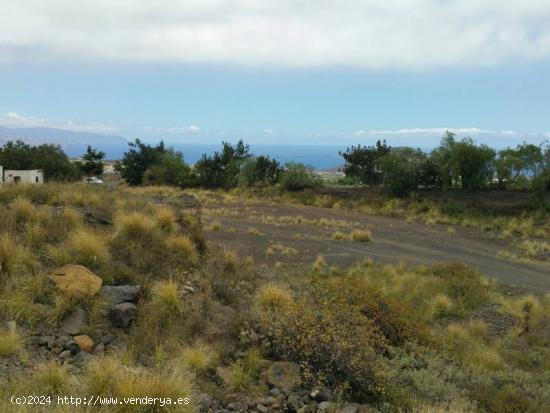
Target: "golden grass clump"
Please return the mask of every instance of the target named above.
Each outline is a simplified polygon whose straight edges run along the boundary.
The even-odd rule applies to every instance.
[[[105,239],[101,236],[90,231],[82,229],[76,231],[70,235],[68,246],[72,255],[77,263],[92,267],[95,266],[100,265],[108,261],[110,257],[109,250]]]
[[[372,236],[371,231],[367,230],[356,229],[352,231],[350,235],[352,240],[358,242],[368,242],[372,240]]]
[[[434,297],[430,299],[430,312],[432,316],[443,316],[449,314],[452,308],[453,304],[452,300],[446,295],[442,293],[437,293]]]
[[[216,232],[221,230],[222,229],[222,225],[220,221],[219,220],[215,220],[217,221],[214,221],[210,224],[205,227],[206,230]]]
[[[235,271],[238,265],[239,261],[238,257],[235,251],[230,250],[226,250],[223,254],[223,266],[225,270],[231,272]]]
[[[210,345],[201,342],[197,342],[192,345],[182,350],[182,361],[185,367],[191,371],[197,374],[203,373],[213,366],[216,362],[218,357],[217,351]]]
[[[158,311],[160,315],[170,318],[178,316],[182,310],[182,304],[180,291],[176,282],[172,280],[165,281],[160,281],[154,284],[151,291],[153,307]]]
[[[156,208],[155,219],[157,226],[162,232],[170,234],[175,232],[177,228],[176,218],[174,213],[171,208],[165,207]]]
[[[259,236],[261,234],[259,230],[255,227],[252,227],[247,230],[247,234],[250,235],[255,236]]]
[[[292,295],[288,289],[274,283],[268,283],[261,287],[256,294],[255,299],[255,304],[260,311],[275,311],[284,309],[291,305],[293,301]]]
[[[16,327],[15,323],[11,322],[6,329],[0,329],[0,357],[4,357],[12,355],[21,354],[23,350],[24,346],[24,340]]]
[[[336,231],[332,233],[331,238],[334,240],[346,240],[350,238],[347,235],[340,231]]]
[[[138,239],[150,236],[153,231],[154,233],[156,226],[152,218],[140,212],[133,211],[128,213],[120,213],[115,218],[115,226],[118,232],[129,238]]]
[[[185,259],[192,261],[196,260],[197,256],[197,253],[195,245],[189,237],[182,235],[171,235],[166,241],[166,245],[169,251]]]
[[[72,259],[71,254],[69,250],[66,245],[60,244],[50,244],[46,246],[46,257],[51,261],[54,266],[59,267],[71,263]]]
[[[27,384],[33,391],[39,392],[42,394],[52,395],[64,393],[70,388],[71,377],[66,367],[58,365],[56,361],[52,360],[52,361],[42,363],[37,366],[32,376]]]
[[[23,246],[17,243],[14,237],[5,233],[0,235],[0,277],[4,277],[11,276],[25,269],[31,269],[34,265],[34,259],[31,253]]]
[[[168,411],[176,413],[190,413],[195,411],[193,404],[194,389],[188,375],[183,370],[173,367],[160,370],[137,367],[127,367],[113,357],[95,358],[88,364],[86,370],[86,376],[84,380],[83,391],[87,394],[125,398],[135,397],[140,398],[145,396],[156,398],[187,399],[188,403],[166,406],[164,410],[159,410],[160,406],[156,405],[143,406],[148,408],[140,411]],[[131,411],[135,411],[135,405]]]
[[[312,265],[312,271],[315,273],[321,273],[327,270],[328,266],[326,260],[323,255],[318,255]]]
[[[35,208],[33,204],[27,199],[23,198],[18,198],[14,200],[9,204],[10,211],[11,209],[14,213],[18,223],[31,222],[34,218]]]

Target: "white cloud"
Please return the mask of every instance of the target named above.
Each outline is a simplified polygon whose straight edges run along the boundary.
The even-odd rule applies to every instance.
[[[74,131],[108,134],[117,132],[118,128],[115,126],[103,123],[95,122],[77,122],[69,120],[67,121],[56,121],[43,118],[22,115],[15,112],[8,112],[0,116],[0,125],[6,127],[20,128],[23,127],[43,127],[64,129]]]
[[[275,131],[272,129],[265,129],[262,131],[264,135],[269,136],[273,136],[275,135]]]
[[[546,0],[455,0],[451,1],[433,0],[338,0],[314,2],[309,0],[185,0],[143,0],[139,1],[85,0],[31,0],[13,1],[3,0],[0,15],[0,62],[30,58],[45,59],[67,58],[98,59],[109,61],[149,61],[260,64],[291,66],[347,65],[374,68],[392,67],[407,68],[435,67],[457,65],[486,65],[521,59],[541,59],[550,57],[550,2]]]
[[[458,135],[470,136],[469,135],[475,136],[480,135],[516,135],[515,131],[500,131],[486,129],[474,128],[459,128],[444,127],[440,128],[413,128],[390,130],[356,130],[352,135],[356,137],[371,136],[387,136],[412,135],[410,136],[419,135],[432,135],[443,136],[448,131],[452,132]]]

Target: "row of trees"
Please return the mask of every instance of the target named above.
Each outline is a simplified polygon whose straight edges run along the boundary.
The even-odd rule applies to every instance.
[[[283,166],[276,160],[266,156],[256,156],[251,153],[249,146],[241,140],[235,145],[222,141],[222,150],[211,155],[203,155],[192,168],[185,162],[182,153],[165,146],[162,140],[157,146],[152,146],[137,140],[129,145],[129,149],[115,166],[127,183],[131,185],[150,184],[159,184],[174,185],[182,187],[197,186],[209,188],[233,188],[238,186],[273,185],[280,183],[283,188],[291,190],[298,190],[317,185],[317,181],[311,169],[301,164],[293,163],[288,163]]]
[[[403,195],[419,187],[432,188],[442,188],[483,189],[494,185],[501,189],[513,187],[529,187],[539,190],[546,190],[550,185],[550,148],[524,143],[516,147],[498,151],[485,145],[477,145],[470,137],[458,141],[453,133],[448,132],[438,147],[428,154],[418,149],[408,147],[392,148],[384,142],[379,141],[373,146],[352,146],[340,154],[346,162],[343,170],[349,183],[354,183],[386,186],[394,195]]]
[[[21,141],[9,141],[2,147],[0,147],[0,165],[7,170],[22,170],[39,169],[43,170],[46,179],[51,180],[70,181],[79,179],[83,176],[101,175],[103,172],[103,160],[106,154],[96,150],[88,146],[87,151],[83,156],[81,161],[72,162],[59,145],[47,144],[43,144],[36,146],[32,146]]]

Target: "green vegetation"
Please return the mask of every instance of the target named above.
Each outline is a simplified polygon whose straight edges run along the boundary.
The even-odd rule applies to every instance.
[[[60,146],[49,144],[44,144],[37,146],[32,146],[20,141],[8,141],[4,146],[0,148],[0,164],[6,170],[10,169],[15,170],[42,169],[46,179],[67,181],[79,178],[79,170],[76,165],[70,162],[68,157],[63,151]]]
[[[105,153],[97,150],[88,145],[86,152],[82,157],[82,161],[75,162],[77,166],[85,176],[101,176],[103,173],[104,165],[103,161],[105,157]]]

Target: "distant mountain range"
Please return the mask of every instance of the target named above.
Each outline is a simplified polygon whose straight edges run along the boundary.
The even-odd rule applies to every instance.
[[[117,152],[126,147],[128,142],[125,138],[115,135],[107,135],[95,133],[66,130],[62,129],[41,127],[25,128],[8,128],[0,126],[0,146],[11,140],[12,141],[19,140],[32,145],[38,145],[46,143],[56,144],[60,145],[69,156],[74,157],[83,154],[88,144],[103,151],[107,152],[108,156],[116,147]]]

